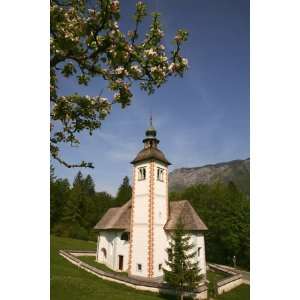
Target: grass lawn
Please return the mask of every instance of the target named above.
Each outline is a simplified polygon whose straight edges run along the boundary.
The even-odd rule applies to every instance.
[[[215,299],[222,300],[250,300],[250,286],[245,284],[242,284],[242,285],[227,293],[225,293],[216,297],[212,297]],[[210,281],[208,285],[209,291],[209,295],[212,296],[212,290],[214,282],[216,282],[223,279],[227,277],[227,275],[221,272],[216,272],[208,271],[207,274],[207,279]]]
[[[223,279],[229,276],[220,272],[207,271],[207,278],[210,282],[214,281],[218,281]]]
[[[250,286],[245,284],[242,284],[242,285],[227,293],[221,295],[217,297],[217,299],[224,300],[249,300],[250,298]]]
[[[82,261],[88,263],[88,264],[97,268],[104,271],[112,273],[119,275],[128,277],[128,273],[126,272],[117,272],[111,269],[105,265],[96,261],[95,258],[96,257],[88,256],[79,256],[81,257],[77,257]]]
[[[103,280],[77,267],[69,262],[58,254],[58,250],[62,249],[85,250],[96,250],[96,243],[76,240],[67,238],[63,238],[51,236],[50,268],[51,274],[50,278],[51,278],[50,288],[51,294],[51,300],[134,300],[146,300],[169,299],[173,299],[175,298],[159,295],[154,293],[148,292],[137,291],[131,288],[115,283]]]
[[[92,242],[82,241],[68,238],[64,238],[51,236],[50,268],[51,274],[50,276],[51,280],[50,284],[51,296],[51,300],[136,300],[146,300],[169,299],[175,299],[175,297],[161,295],[149,292],[137,291],[131,288],[115,283],[103,280],[77,267],[69,262],[58,254],[58,250],[62,249],[85,250],[96,250],[96,243]],[[249,286],[243,285],[226,294],[220,296],[216,299],[227,300],[249,300]],[[97,262],[95,262],[93,257],[78,257],[81,259],[91,264],[91,265],[99,267]]]

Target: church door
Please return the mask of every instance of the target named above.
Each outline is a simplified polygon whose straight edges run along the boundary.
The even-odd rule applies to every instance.
[[[119,255],[119,270],[123,270],[123,255]]]

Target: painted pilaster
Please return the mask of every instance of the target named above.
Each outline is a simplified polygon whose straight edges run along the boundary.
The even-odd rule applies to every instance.
[[[130,231],[130,239],[129,250],[128,269],[128,273],[129,275],[132,274],[132,257],[133,239],[133,229],[134,211],[135,187],[135,175],[136,171],[134,166],[133,168],[133,172],[132,191],[131,208],[131,212]]]
[[[148,278],[152,278],[153,276],[153,257],[154,241],[153,237],[154,233],[153,223],[154,219],[153,215],[154,213],[154,161],[150,162],[149,192],[148,213]]]

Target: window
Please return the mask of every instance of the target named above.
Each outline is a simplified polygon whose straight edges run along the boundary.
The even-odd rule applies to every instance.
[[[123,270],[123,264],[124,258],[123,260],[123,255],[119,255],[119,270]]]
[[[142,167],[138,169],[138,180],[145,180],[146,178],[146,167]]]
[[[137,264],[137,269],[140,273],[142,270],[142,264]]]
[[[129,241],[130,236],[129,232],[123,232],[121,236],[121,240],[128,241]]]
[[[162,269],[162,264],[159,264],[158,266],[158,270],[161,271]]]
[[[169,248],[167,249],[168,259],[170,262],[172,259],[172,250],[173,249]]]
[[[164,169],[160,168],[157,168],[157,180],[160,181],[164,181],[164,177],[163,179],[164,175]]]
[[[197,249],[198,256],[200,256],[201,247],[198,247],[198,251]]]
[[[102,248],[101,251],[103,259],[106,259],[107,255],[106,249],[104,248]]]

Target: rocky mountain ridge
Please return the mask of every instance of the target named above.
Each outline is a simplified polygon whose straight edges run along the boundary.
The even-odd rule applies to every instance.
[[[198,167],[186,168],[181,168],[173,170],[169,175],[169,191],[178,191],[183,189],[189,186],[197,184],[211,184],[217,182],[227,183],[231,181],[234,182],[237,188],[249,196],[250,194],[250,158],[243,160],[235,160],[227,162],[223,162],[215,164],[211,164]]]

